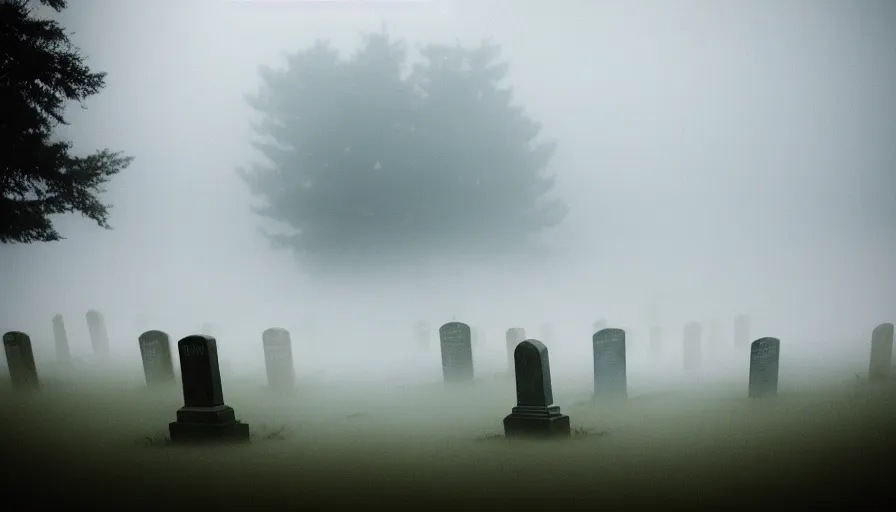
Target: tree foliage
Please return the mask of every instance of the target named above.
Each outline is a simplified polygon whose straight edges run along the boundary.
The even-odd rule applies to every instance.
[[[265,162],[239,171],[252,192],[263,200],[257,213],[292,229],[287,233],[270,234],[271,238],[307,258],[333,260],[349,254],[362,257],[439,250],[450,244],[454,252],[493,250],[525,242],[534,232],[560,224],[567,210],[561,200],[547,198],[555,179],[544,174],[555,148],[554,143],[537,141],[541,126],[511,102],[512,90],[500,86],[509,66],[498,59],[500,47],[486,42],[474,48],[433,44],[421,48],[422,60],[409,69],[405,44],[383,33],[367,35],[361,49],[345,60],[325,41],[290,56],[284,69],[261,68],[262,87],[247,101],[261,115],[255,131],[262,137],[255,144]]]
[[[97,196],[111,177],[129,165],[133,158],[105,149],[83,157],[71,155],[71,142],[53,140],[53,129],[60,124],[67,124],[63,116],[68,101],[82,101],[103,89],[105,73],[92,72],[59,24],[54,21],[35,18],[33,6],[24,0],[0,0],[0,113],[0,137],[3,149],[0,153],[0,243],[21,243],[55,241],[62,238],[53,225],[50,215],[77,212],[93,220],[101,227],[108,228],[108,208]],[[66,9],[66,0],[41,0],[43,4],[58,11]]]

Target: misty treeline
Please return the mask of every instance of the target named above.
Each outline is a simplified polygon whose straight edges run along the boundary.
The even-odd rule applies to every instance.
[[[105,149],[84,156],[73,155],[71,142],[53,139],[53,129],[60,124],[67,124],[62,114],[69,101],[81,101],[99,92],[104,86],[105,73],[91,71],[60,25],[54,21],[35,17],[36,4],[25,0],[0,0],[0,59],[0,138],[3,149],[0,153],[0,243],[22,243],[56,241],[63,238],[54,227],[50,215],[77,212],[96,222],[101,227],[108,228],[108,205],[102,203],[98,197],[107,181],[130,164],[133,158]],[[39,0],[57,12],[67,8],[66,0]]]
[[[393,38],[385,31],[364,35],[360,49],[344,58],[325,40],[289,56],[283,69],[261,68],[262,85],[257,93],[246,98],[260,119],[253,127],[260,137],[253,143],[265,162],[237,170],[261,203],[256,212],[284,229],[265,231],[275,245],[292,249],[303,263],[345,263],[347,258],[394,260],[402,255],[416,257],[435,252],[467,254],[519,250],[533,239],[531,235],[559,224],[567,213],[566,204],[550,194],[556,177],[546,172],[555,149],[555,142],[538,140],[541,126],[512,101],[512,90],[502,85],[509,67],[500,58],[500,47],[487,41],[469,49],[458,45],[428,44],[419,48],[419,57],[411,61],[404,41]]]

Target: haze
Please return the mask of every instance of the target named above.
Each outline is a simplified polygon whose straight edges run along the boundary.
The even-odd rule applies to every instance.
[[[381,364],[394,369],[403,350],[413,350],[412,322],[426,318],[433,329],[454,318],[482,328],[496,369],[503,363],[503,331],[518,324],[538,338],[541,323],[553,323],[552,355],[560,366],[589,351],[590,323],[602,317],[637,334],[653,322],[664,326],[667,340],[678,340],[685,321],[718,319],[727,334],[735,313],[753,317],[752,334],[807,344],[849,343],[856,359],[865,361],[870,330],[896,313],[893,260],[896,249],[896,59],[896,4],[890,1],[498,1],[434,1],[362,7],[348,3],[96,0],[73,3],[60,17],[94,69],[109,72],[105,90],[82,109],[72,105],[64,134],[85,150],[107,147],[137,156],[133,165],[112,181],[104,200],[112,204],[110,232],[74,216],[58,219],[62,243],[2,246],[3,329],[30,332],[38,360],[52,358],[51,315],[64,314],[75,356],[90,354],[84,313],[92,307],[104,312],[114,351],[139,365],[136,335],[154,327],[180,337],[212,322],[224,357],[248,369],[263,366],[259,334],[269,326],[293,329],[299,371],[315,372],[327,365],[352,373],[376,358],[380,346],[390,347]],[[366,277],[323,282],[301,274],[289,253],[273,251],[259,232],[248,191],[233,170],[257,158],[251,147],[251,112],[243,97],[259,87],[259,65],[282,66],[284,53],[302,50],[323,37],[347,54],[361,42],[360,34],[382,29],[411,45],[435,42],[474,44],[487,37],[502,45],[517,103],[543,125],[543,136],[557,139],[560,147],[548,170],[559,173],[558,192],[572,209],[564,224],[546,235],[551,257],[536,264],[521,256],[516,265],[451,261]],[[417,366],[438,380],[438,355]]]

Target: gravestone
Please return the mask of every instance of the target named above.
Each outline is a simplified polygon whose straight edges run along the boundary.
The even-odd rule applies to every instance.
[[[102,314],[96,310],[89,310],[86,315],[90,338],[94,353],[104,359],[109,353],[109,341],[104,318]]]
[[[57,361],[65,366],[71,363],[71,356],[69,344],[62,314],[57,314],[52,318],[52,322],[54,337],[55,350]]]
[[[472,381],[474,376],[472,350],[471,330],[469,326],[461,322],[449,322],[440,327],[439,331],[443,374],[444,382],[451,382]]]
[[[157,387],[169,385],[175,382],[175,377],[170,346],[170,339],[167,333],[157,330],[152,330],[144,332],[137,338],[144,370],[147,387]]]
[[[22,332],[12,331],[3,335],[3,343],[13,389],[20,391],[30,391],[37,390],[40,386],[32,349],[30,337]]]
[[[505,336],[508,369],[507,371],[509,375],[513,375],[515,370],[514,353],[516,348],[519,343],[525,340],[525,329],[517,327],[515,328],[511,328],[507,330]]]
[[[594,387],[594,395],[595,399],[606,398],[627,398],[626,349],[626,335],[624,330],[615,328],[605,328],[592,335],[593,353]]]
[[[606,328],[607,328],[607,321],[603,319],[601,319],[594,322],[593,321],[592,329],[592,333],[595,333]]]
[[[211,441],[249,441],[249,425],[236,420],[234,410],[224,403],[223,393],[217,353],[216,341],[213,337],[202,335],[190,335],[178,341],[184,401],[184,406],[177,410],[177,421],[169,423],[169,431],[172,442],[177,443]]]
[[[890,323],[885,323],[877,326],[873,331],[872,335],[871,350],[869,368],[869,382],[878,382],[887,380],[891,371],[893,343],[894,339],[894,325]]]
[[[649,332],[650,344],[650,350],[652,355],[657,356],[661,356],[663,351],[662,348],[662,331],[661,327],[657,326],[651,327]]]
[[[415,325],[415,336],[417,344],[420,349],[425,351],[429,349],[430,343],[430,332],[428,323],[425,321],[418,321]]]
[[[290,332],[282,328],[269,328],[263,332],[262,337],[266,372],[269,389],[280,392],[292,390],[295,376]]]
[[[696,322],[690,322],[684,326],[683,337],[683,367],[686,372],[695,372],[699,371],[701,366],[702,348],[701,340],[702,326]]]
[[[777,395],[778,384],[780,347],[780,342],[777,338],[765,337],[752,342],[750,349],[749,383],[748,392],[749,398],[759,398]]]
[[[749,343],[750,320],[747,315],[738,315],[734,321],[734,344],[735,348],[746,348]]]
[[[539,341],[530,339],[522,341],[515,347],[514,355],[517,405],[503,421],[506,438],[569,438],[571,434],[569,417],[561,413],[559,406],[553,405],[552,387],[548,351],[547,347]]]

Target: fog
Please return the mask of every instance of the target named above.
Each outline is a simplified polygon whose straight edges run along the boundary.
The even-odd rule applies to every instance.
[[[499,371],[504,359],[504,329],[520,325],[535,337],[545,321],[553,324],[552,356],[561,368],[590,351],[590,323],[601,318],[632,331],[635,347],[650,324],[662,325],[667,343],[676,343],[686,321],[718,322],[727,338],[736,313],[753,317],[752,337],[775,336],[789,342],[843,349],[865,361],[871,329],[896,314],[893,260],[896,249],[896,35],[896,4],[889,1],[525,1],[519,0],[402,2],[362,6],[352,3],[94,0],[74,3],[59,17],[94,69],[108,72],[105,89],[82,108],[71,106],[63,133],[83,152],[106,147],[136,156],[135,162],[112,181],[103,200],[112,204],[109,232],[75,216],[56,220],[64,242],[1,247],[2,329],[30,332],[38,360],[52,358],[51,316],[64,314],[74,355],[85,358],[91,353],[84,316],[91,307],[104,312],[114,351],[139,367],[136,335],[154,327],[179,338],[212,323],[224,358],[249,372],[262,368],[260,331],[273,325],[291,329],[300,373],[340,367],[342,377],[375,367],[440,377],[435,328],[453,318],[482,328],[486,340],[476,356],[486,371]],[[322,282],[302,273],[290,254],[271,249],[250,209],[252,197],[233,169],[259,158],[252,148],[251,112],[243,97],[259,88],[259,65],[282,66],[284,53],[300,51],[323,37],[347,54],[361,42],[360,33],[380,30],[384,23],[390,33],[414,45],[436,42],[474,44],[487,37],[502,45],[516,99],[560,145],[548,171],[559,173],[557,192],[572,208],[566,222],[543,237],[552,254],[537,264],[521,257],[515,265],[453,260],[364,277]],[[411,326],[420,318],[430,322],[433,347],[428,354],[416,353]]]

